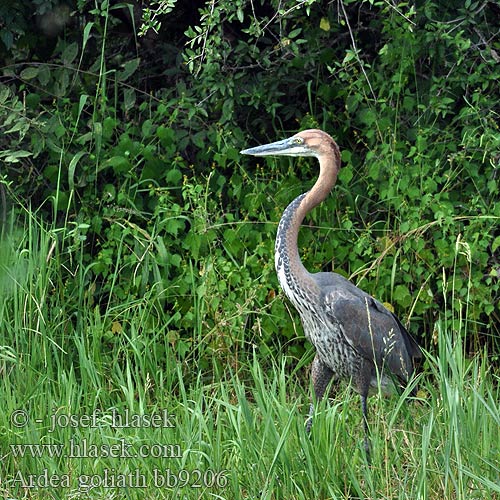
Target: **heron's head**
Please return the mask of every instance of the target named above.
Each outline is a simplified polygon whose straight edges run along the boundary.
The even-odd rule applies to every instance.
[[[279,141],[243,150],[239,153],[248,155],[259,156],[311,156],[319,158],[324,155],[331,155],[338,156],[338,148],[334,140],[326,133],[317,129],[309,129],[298,133],[292,137]]]

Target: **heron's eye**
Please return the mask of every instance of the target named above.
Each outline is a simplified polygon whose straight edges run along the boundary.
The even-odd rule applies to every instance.
[[[303,143],[303,139],[299,137],[298,137],[296,138],[295,138],[293,142],[295,143],[293,144],[301,144]]]

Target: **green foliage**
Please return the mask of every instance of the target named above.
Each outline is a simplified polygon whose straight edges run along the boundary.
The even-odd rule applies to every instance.
[[[452,274],[470,313],[471,333],[498,334],[493,325],[498,314],[498,262],[493,253],[500,212],[497,197],[498,140],[498,42],[494,26],[475,4],[458,8],[461,30],[449,21],[434,21],[440,16],[405,5],[376,4],[374,10],[359,8],[359,2],[339,3],[339,12],[322,10],[315,1],[288,8],[276,6],[272,12],[250,17],[238,3],[202,11],[201,25],[188,31],[191,47],[185,51],[187,65],[197,78],[193,85],[198,94],[205,92],[204,106],[210,102],[219,122],[240,125],[241,109],[249,126],[260,134],[259,142],[284,134],[273,131],[285,127],[296,131],[295,119],[304,127],[321,126],[333,131],[343,150],[344,167],[335,199],[310,217],[315,223],[324,225],[329,213],[336,214],[331,225],[337,229],[327,245],[314,233],[303,235],[302,252],[309,268],[336,268],[342,273],[358,276],[362,286],[398,309],[407,310],[422,331],[432,332],[437,310],[443,311],[442,274]],[[229,26],[245,26],[236,41],[224,36]],[[362,20],[379,36],[367,39],[362,30]],[[303,180],[315,175],[299,162]],[[341,35],[349,37],[350,46],[335,43]],[[351,23],[358,8],[362,19],[357,27]]]
[[[96,499],[111,495],[133,498],[165,498],[166,494],[198,499],[201,491],[227,498],[275,498],[376,498],[382,495],[400,499],[428,498],[489,499],[498,498],[500,419],[498,383],[484,355],[467,359],[460,335],[450,336],[450,324],[438,322],[436,355],[429,356],[429,370],[420,378],[417,402],[404,395],[386,400],[378,396],[371,397],[369,418],[373,454],[371,466],[366,465],[359,397],[348,387],[340,387],[337,400],[316,405],[314,424],[309,435],[303,423],[310,402],[299,374],[308,359],[278,358],[264,365],[251,355],[237,369],[218,370],[216,362],[187,383],[183,365],[171,353],[165,323],[145,325],[144,320],[167,315],[154,308],[159,289],[103,316],[98,309],[83,308],[80,313],[86,330],[73,329],[63,322],[72,306],[61,296],[59,300],[44,293],[58,274],[58,257],[46,259],[54,241],[51,233],[28,220],[25,227],[33,246],[18,253],[14,237],[1,247],[3,268],[17,279],[9,281],[10,290],[0,285],[0,311],[0,370],[4,380],[0,392],[4,410],[0,415],[2,458],[2,495],[11,498],[21,497],[27,488],[33,499],[81,497]],[[204,489],[162,486],[154,480],[155,471],[213,471],[228,480]],[[167,426],[123,425],[127,415],[147,418],[168,412]],[[19,474],[29,482],[29,474],[42,481],[44,471],[67,482],[24,488]],[[145,481],[118,488],[104,480],[139,473]],[[106,325],[114,316],[120,318],[121,330],[117,326],[112,340]],[[50,327],[50,315],[59,315],[60,329]],[[105,453],[121,442],[127,453]],[[28,449],[21,457],[19,448],[38,445],[34,455]],[[61,457],[49,452],[49,447],[63,451]],[[206,372],[213,369],[216,376],[209,379]],[[16,337],[14,346],[5,342]],[[93,488],[85,487],[92,477]]]
[[[498,42],[493,3],[458,5],[450,21],[446,8],[433,3],[420,10],[406,4],[346,1],[327,5],[311,0],[292,6],[275,1],[260,5],[242,1],[201,4],[196,21],[183,26],[185,47],[168,38],[183,11],[177,1],[151,4],[143,17],[144,42],[119,37],[125,17],[133,29],[140,29],[130,5],[110,6],[108,2],[76,5],[83,27],[55,38],[47,63],[37,59],[5,66],[0,93],[2,194],[7,194],[14,216],[33,209],[36,220],[54,234],[61,270],[59,285],[47,293],[73,301],[75,312],[85,306],[105,316],[121,310],[123,303],[139,301],[156,291],[151,325],[160,321],[154,311],[165,312],[169,346],[182,362],[194,358],[200,343],[223,365],[235,365],[255,345],[262,354],[277,351],[284,342],[288,353],[301,356],[305,349],[279,291],[273,268],[273,240],[279,215],[291,198],[310,186],[317,168],[306,159],[292,162],[243,160],[237,153],[242,147],[278,138],[305,127],[320,127],[332,133],[342,147],[343,167],[335,193],[308,218],[309,227],[301,232],[300,248],[307,267],[313,271],[334,270],[352,278],[372,294],[393,306],[429,346],[437,318],[450,319],[451,310],[444,307],[454,293],[456,308],[467,312],[467,344],[472,351],[486,339],[498,345],[498,200]],[[164,67],[153,84],[151,53],[140,47],[156,29]],[[10,53],[15,60],[19,46],[13,44]],[[70,285],[81,279],[83,290]]]
[[[171,12],[174,8],[177,0],[157,0],[150,3],[150,7],[144,7],[142,14],[142,24],[139,33],[140,36],[144,36],[150,29],[155,31],[157,33],[161,27],[161,22],[159,18]]]
[[[179,442],[186,453],[170,462],[173,468],[229,470],[227,487],[209,491],[222,497],[275,498],[498,498],[498,354],[500,207],[498,201],[499,129],[499,11],[495,2],[426,2],[424,6],[376,1],[305,2],[198,2],[199,10],[176,1],[150,3],[142,26],[133,4],[77,1],[74,12],[61,11],[62,24],[53,23],[54,1],[40,1],[9,7],[0,28],[4,60],[0,90],[0,346],[2,450],[12,443],[66,443],[73,437],[107,445],[122,438],[138,443]],[[310,438],[302,427],[309,394],[305,374],[312,352],[303,339],[299,323],[280,292],[274,270],[274,235],[282,210],[292,198],[310,187],[318,169],[309,159],[257,161],[240,157],[241,148],[280,138],[306,127],[321,127],[334,135],[342,149],[343,168],[333,195],[309,215],[300,236],[300,250],[308,270],[340,272],[395,309],[430,352],[423,366],[418,405],[406,405],[406,396],[386,402],[376,398],[370,402],[370,423],[375,454],[372,468],[364,464],[359,400],[347,389],[335,404],[320,403]],[[107,457],[69,462],[48,456],[20,459],[5,453],[0,490],[12,498],[25,494],[12,481],[18,470],[36,473],[46,469],[77,474],[136,468],[149,474],[166,461],[139,458],[129,461]],[[163,407],[180,416],[175,429],[106,430],[61,428],[51,435],[45,427],[51,412],[88,414],[96,408],[150,414]],[[32,498],[115,495],[115,491],[56,490],[29,490]],[[24,429],[12,428],[11,413],[24,407],[34,420]],[[34,15],[45,16],[46,24],[29,31]],[[199,490],[173,492],[198,499]],[[156,489],[151,498],[170,494]]]

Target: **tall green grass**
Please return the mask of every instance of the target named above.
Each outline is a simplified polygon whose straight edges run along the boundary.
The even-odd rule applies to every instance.
[[[167,318],[159,304],[160,290],[152,288],[143,298],[104,309],[93,306],[84,281],[85,270],[77,265],[74,283],[61,282],[60,240],[69,235],[39,224],[31,213],[12,223],[1,244],[0,285],[0,399],[4,407],[0,415],[0,439],[2,458],[0,493],[7,499],[109,498],[328,499],[381,498],[402,499],[500,499],[500,387],[498,376],[490,370],[486,351],[467,359],[462,341],[467,323],[458,311],[455,323],[436,322],[436,349],[426,356],[416,401],[404,395],[387,400],[374,396],[368,401],[372,446],[372,465],[367,464],[363,449],[363,433],[359,397],[347,386],[340,386],[334,399],[318,404],[311,434],[307,436],[304,427],[311,389],[303,384],[306,359],[243,357],[237,370],[229,366],[221,370],[218,364],[201,369],[196,357],[205,355],[202,342],[202,318],[195,318],[200,340],[199,351],[180,363],[169,340]],[[168,416],[159,426],[114,427],[113,414],[125,419],[125,415]],[[27,451],[22,457],[11,445],[62,445],[63,457],[52,456],[48,448]],[[70,303],[57,290],[61,287],[73,287],[74,302]],[[86,456],[67,457],[72,442]],[[31,475],[38,476],[39,487],[27,488]],[[44,475],[54,477],[52,486],[43,484]],[[54,417],[60,425],[51,430]],[[456,311],[466,310],[450,303]],[[96,426],[88,427],[92,417]],[[113,450],[121,456],[109,456]]]

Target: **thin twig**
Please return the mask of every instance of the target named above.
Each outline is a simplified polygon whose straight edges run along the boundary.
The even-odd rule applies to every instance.
[[[341,8],[348,28],[352,44],[355,54],[357,60],[365,78],[370,89],[370,91],[375,102],[377,102],[377,99],[369,79],[364,67],[363,63],[359,55],[358,49],[355,40],[353,32],[349,22],[349,19],[343,3],[344,2],[340,1]]]

